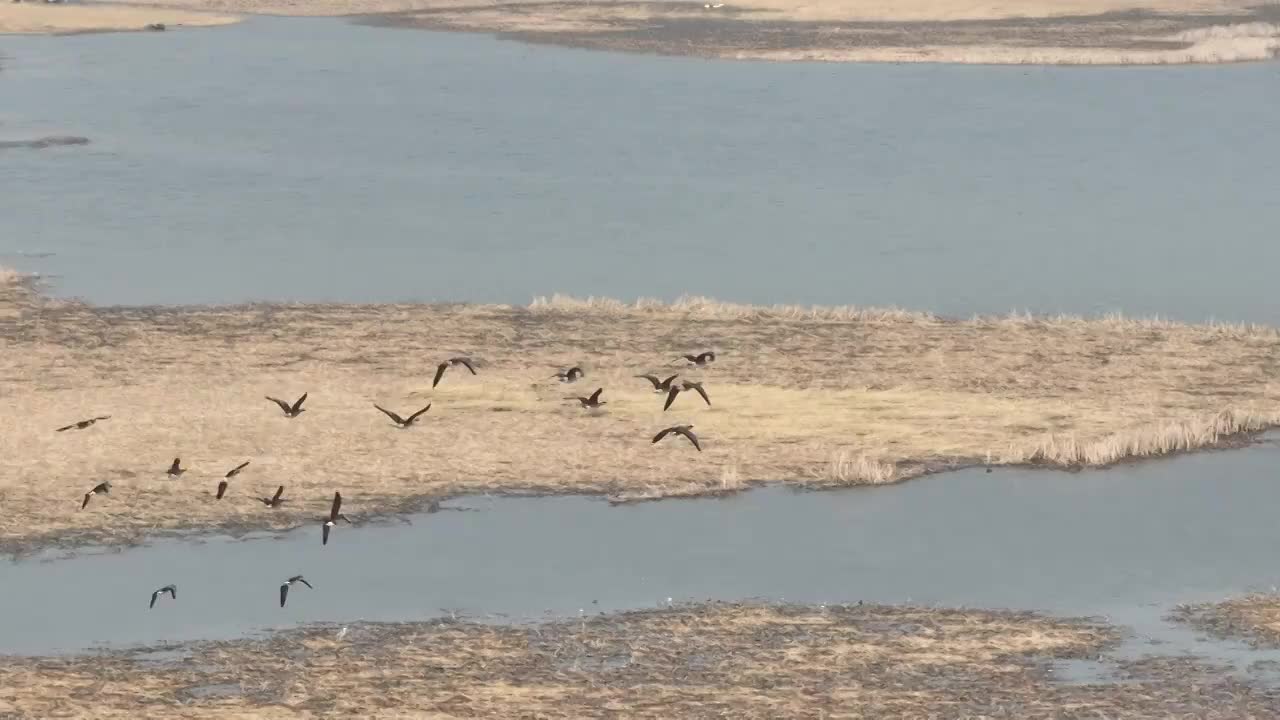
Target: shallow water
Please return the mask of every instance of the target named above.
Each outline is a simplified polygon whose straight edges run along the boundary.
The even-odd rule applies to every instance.
[[[478,510],[415,516],[411,522],[338,528],[328,547],[321,547],[318,527],[307,527],[280,537],[249,540],[168,541],[125,551],[44,562],[24,561],[0,565],[0,631],[5,652],[27,653],[78,649],[94,643],[134,643],[218,637],[312,621],[409,620],[448,614],[508,622],[659,605],[671,601],[751,598],[819,603],[884,602],[1027,609],[1102,616],[1133,629],[1139,645],[1160,652],[1198,650],[1194,632],[1169,628],[1161,619],[1173,605],[1270,588],[1280,576],[1273,551],[1280,543],[1274,509],[1280,501],[1274,472],[1280,448],[1269,445],[1090,472],[965,471],[884,487],[831,492],[800,492],[774,487],[725,498],[615,506],[591,498],[464,498],[451,504]],[[316,589],[294,588],[286,609],[278,608],[278,585],[295,573],[305,573]],[[147,610],[150,591],[170,582],[179,585],[179,599]],[[351,513],[359,513],[359,489],[344,491]]]
[[[1272,302],[1273,268],[1279,265],[1280,92],[1280,64],[1158,68],[1065,68],[745,63],[597,53],[500,41],[489,37],[363,27],[340,20],[258,18],[238,26],[162,33],[0,38],[0,141],[75,134],[91,138],[90,146],[7,150],[0,154],[0,263],[59,276],[57,291],[105,303],[196,303],[263,299],[380,301],[405,299],[520,302],[549,292],[668,297],[690,292],[747,302],[895,304],[955,315],[1023,309],[1088,313],[1110,311],[1280,323],[1280,305]]]

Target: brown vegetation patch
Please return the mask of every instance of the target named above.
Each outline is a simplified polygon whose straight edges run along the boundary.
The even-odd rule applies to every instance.
[[[1050,682],[1046,666],[1054,659],[1094,656],[1117,641],[1115,631],[1091,622],[1048,618],[1026,613],[865,606],[801,607],[714,603],[523,626],[499,626],[458,622],[352,625],[340,638],[337,626],[315,626],[252,640],[199,643],[165,649],[177,659],[156,658],[153,650],[124,651],[84,657],[0,658],[0,711],[31,717],[292,717],[318,715],[424,717],[678,717],[1021,718],[1102,717],[1263,717],[1277,712],[1276,699],[1229,679],[1217,679],[1186,665],[1143,670],[1146,678],[1124,684],[1067,685]]]
[[[1216,637],[1243,640],[1257,647],[1280,648],[1280,595],[1269,593],[1258,593],[1219,602],[1179,606],[1172,615],[1172,619],[1187,623]]]
[[[431,498],[477,493],[599,493],[618,500],[724,493],[775,480],[819,487],[892,482],[937,469],[979,463],[1080,467],[1214,446],[1276,423],[1279,388],[1274,382],[1280,339],[1272,328],[1105,319],[1011,317],[952,320],[902,311],[747,307],[694,299],[672,304],[550,299],[528,307],[445,305],[274,305],[206,308],[102,308],[48,299],[18,281],[0,287],[0,374],[7,411],[0,416],[0,448],[6,470],[0,478],[0,544],[13,551],[53,542],[122,542],[192,528],[240,531],[318,523],[334,490],[342,490],[349,515],[365,517],[417,508]],[[668,412],[638,373],[678,373],[703,380],[714,406],[682,393]],[[375,403],[406,413],[433,402],[417,428],[398,430],[371,405]],[[655,431],[678,422],[695,424],[704,453],[677,437],[650,444]],[[478,376],[456,367],[432,390],[436,362],[462,353],[478,359]],[[264,395],[293,397],[311,392],[303,416],[289,420]],[[716,349],[720,360],[703,371],[672,364],[680,353]],[[212,498],[223,473],[243,460],[253,461],[220,502]],[[587,394],[604,386],[605,408],[587,412],[568,396]],[[586,380],[563,386],[550,376],[575,363],[587,368]],[[285,484],[286,506],[270,511],[254,498],[270,495],[278,484]],[[88,429],[56,433],[53,429],[86,417],[112,415]],[[113,490],[79,510],[83,494],[105,479]],[[164,472],[175,455],[191,470],[175,481]]]

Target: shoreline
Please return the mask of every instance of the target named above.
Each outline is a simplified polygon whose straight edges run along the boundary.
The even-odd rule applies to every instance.
[[[255,305],[235,307],[101,308],[41,295],[31,280],[12,275],[0,288],[0,332],[17,350],[0,363],[11,383],[11,418],[0,422],[0,450],[14,459],[0,489],[12,513],[0,518],[0,548],[11,554],[133,544],[164,536],[291,530],[317,518],[336,489],[360,516],[386,518],[419,512],[432,501],[475,494],[588,495],[616,503],[726,495],[768,484],[817,489],[891,483],[970,465],[1072,469],[1241,445],[1280,422],[1280,385],[1271,381],[1280,335],[1274,328],[1238,325],[1190,325],[1154,320],[1007,317],[949,320],[910,311],[742,306],[697,299],[671,304],[552,298],[526,307],[456,305]],[[713,404],[681,393],[670,411],[636,374],[668,372],[703,381]],[[437,360],[462,354],[476,357],[478,376],[452,371],[434,391],[430,385]],[[403,413],[433,403],[421,426],[399,432],[371,406],[375,402]],[[650,443],[655,430],[677,423],[695,423],[703,453],[683,442]],[[289,421],[263,395],[297,395],[312,392],[307,414]],[[688,370],[671,364],[676,353],[708,348],[722,355],[709,369]],[[224,470],[245,459],[254,462],[222,502],[210,497]],[[609,405],[590,413],[566,399],[599,387]],[[290,504],[272,512],[255,501],[278,484],[285,484]],[[571,387],[548,378],[573,363],[587,367],[587,378]],[[114,482],[112,492],[80,512],[81,495],[102,479]],[[53,433],[55,427],[102,413],[114,417],[82,431]],[[192,470],[176,481],[165,478],[164,470],[176,455]],[[673,328],[655,338],[652,327]]]
[[[159,29],[167,29],[222,26],[241,22],[241,16],[157,5],[121,3],[69,4],[26,0],[19,2],[4,0],[0,5],[0,38],[6,35],[42,35],[65,36],[119,32],[150,32]]]
[[[1064,706],[1106,717],[1189,715],[1200,717],[1258,717],[1274,713],[1278,700],[1268,691],[1202,660],[1158,655],[1132,661],[1107,656],[1121,643],[1122,629],[1097,619],[1052,616],[1020,611],[876,605],[812,605],[704,602],[514,625],[450,619],[404,623],[318,623],[238,640],[176,643],[67,656],[0,656],[0,683],[10,691],[0,710],[38,718],[65,711],[103,717],[130,717],[174,706],[197,716],[282,717],[303,714],[360,714],[375,706],[431,716],[508,717],[517,714],[562,718],[626,713],[629,717],[718,716],[730,713],[743,717],[816,716],[854,703],[868,716],[1004,716],[1014,707],[1019,718],[1057,718]],[[1054,666],[1070,661],[1103,662],[1114,667],[1114,679],[1058,680]]]
[[[1243,0],[1077,0],[1068,3],[974,4],[920,0],[880,5],[829,0],[745,0],[716,7],[699,2],[624,0],[612,2],[568,0],[477,3],[473,0],[321,0],[301,7],[290,0],[132,0],[126,5],[67,5],[67,13],[133,12],[151,8],[161,12],[233,13],[226,23],[247,15],[346,17],[363,25],[481,33],[522,42],[595,50],[733,60],[822,62],[1077,65],[1106,66],[1233,63],[1267,61],[1280,56],[1280,5]],[[42,29],[30,24],[25,32],[77,32],[140,29],[140,25],[93,27],[105,21],[80,20],[81,27]],[[5,32],[6,14],[18,13],[0,7],[0,32]],[[15,6],[48,13],[28,2]],[[22,20],[10,20],[11,26],[21,27]]]

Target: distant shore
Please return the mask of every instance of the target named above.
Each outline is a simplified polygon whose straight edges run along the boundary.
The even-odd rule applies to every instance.
[[[174,308],[103,308],[47,297],[13,274],[0,285],[0,334],[11,351],[0,356],[9,412],[0,415],[0,449],[8,468],[0,481],[0,546],[9,553],[91,543],[124,544],[175,532],[283,529],[304,525],[323,515],[334,490],[342,490],[351,512],[367,517],[418,511],[433,499],[477,493],[598,494],[620,501],[730,493],[773,481],[820,488],[885,483],[951,468],[987,464],[1076,468],[1227,445],[1280,423],[1280,384],[1274,382],[1280,337],[1273,327],[1182,324],[1148,320],[1011,317],[953,320],[899,310],[741,306],[694,298],[672,304],[553,298],[525,307],[490,305],[268,305]],[[668,411],[643,374],[702,381],[712,405],[693,392],[680,393]],[[406,414],[432,403],[418,427],[398,431],[372,404]],[[294,398],[310,392],[304,415],[291,421],[263,396]],[[475,360],[477,375],[455,366],[432,388],[437,362],[463,354]],[[703,452],[678,436],[651,443],[659,429],[693,423]],[[223,473],[243,460],[253,461],[220,502],[212,498]],[[687,368],[677,358],[708,349],[719,355],[707,368]],[[85,429],[56,433],[55,428],[100,414],[112,417]],[[607,405],[587,411],[574,399],[599,388]],[[286,506],[267,510],[258,499],[285,485]],[[114,487],[81,510],[82,495],[105,479]],[[552,374],[577,364],[586,378],[563,385]],[[191,470],[175,481],[164,474],[174,456]]]
[[[146,22],[213,24],[235,21],[233,15],[359,16],[362,22],[386,26],[489,33],[516,40],[593,49],[732,59],[787,61],[1130,65],[1243,62],[1273,59],[1280,50],[1280,5],[1247,0],[1083,0],[981,3],[964,0],[907,0],[893,3],[844,0],[740,0],[730,3],[629,1],[477,2],[473,0],[316,0],[302,4],[291,0],[130,0],[129,5],[71,5],[51,10],[28,3],[0,5],[0,32],[58,32],[137,28]],[[146,6],[168,15],[145,15]]]
[[[162,26],[166,29],[187,26],[205,27],[230,24],[239,21],[238,16],[156,5],[48,3],[41,0],[17,2],[0,0],[0,34],[73,34],[97,32],[146,31]]]

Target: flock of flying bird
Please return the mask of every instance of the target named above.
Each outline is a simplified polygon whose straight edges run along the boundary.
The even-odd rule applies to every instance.
[[[662,378],[649,374],[635,375],[651,382],[655,393],[665,393],[664,412],[669,409],[680,392],[696,391],[709,407],[712,403],[702,383],[686,380],[676,383],[679,373]],[[331,531],[340,519],[351,525],[351,520],[341,513],[342,495],[335,491],[329,514],[322,523],[322,545],[327,545]],[[692,423],[667,427],[656,434],[651,441],[654,445],[669,435],[684,436],[699,453],[702,449],[699,440],[692,430]],[[432,384],[433,389],[439,384],[448,368],[456,366],[465,367],[473,375],[477,375],[472,359],[465,357],[454,357],[438,365]],[[401,429],[409,428],[432,407],[430,403],[406,418],[375,403],[374,407],[386,415]],[[309,393],[304,393],[292,404],[271,396],[265,398],[277,404],[288,419],[297,418],[305,410],[303,406]],[[243,471],[252,461],[244,461],[227,472],[218,484],[215,499],[222,500],[232,479]],[[703,368],[717,360],[714,351],[682,355],[689,366]],[[302,575],[295,575],[286,580],[279,588],[279,606],[285,607],[290,586],[298,582],[309,588],[314,588]],[[558,372],[552,377],[564,383],[574,383],[585,377],[585,371],[579,365]],[[87,429],[98,422],[110,419],[110,414],[93,417],[57,428],[56,432]],[[608,403],[600,399],[604,388],[598,388],[590,396],[571,398],[578,400],[583,408],[595,409]],[[111,488],[111,481],[102,481],[83,496],[81,510],[86,509],[94,495],[108,495]],[[171,584],[155,590],[151,595],[149,608],[154,608],[159,598],[166,594],[174,601],[177,597],[177,585]],[[268,508],[277,508],[283,504],[284,485],[280,485],[273,496],[257,498]],[[182,467],[180,458],[175,457],[167,470],[167,476],[176,479],[188,470]]]

